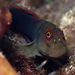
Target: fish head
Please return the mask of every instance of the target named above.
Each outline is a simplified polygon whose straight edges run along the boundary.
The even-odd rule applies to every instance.
[[[66,45],[66,40],[65,40],[63,32],[53,24],[49,22],[45,23],[40,29],[38,35],[36,39],[36,45],[37,49],[39,52],[40,53],[44,56],[55,57],[56,58],[60,57],[65,54],[67,50]]]

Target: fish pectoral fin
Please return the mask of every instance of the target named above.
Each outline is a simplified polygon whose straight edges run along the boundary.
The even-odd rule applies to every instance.
[[[25,46],[30,46],[34,44],[35,43],[35,39],[34,41],[29,43],[25,44]]]
[[[34,41],[26,44],[13,44],[13,47],[18,48],[25,48],[23,49],[28,48],[30,47],[28,46],[34,46],[32,45],[36,42]]]
[[[46,60],[42,62],[36,69],[37,71],[41,70],[43,66],[47,63],[48,60]]]
[[[13,48],[15,48],[15,52],[22,55],[26,56],[28,59],[28,57],[32,57],[36,55],[41,56],[36,47],[35,41],[32,42],[27,44],[13,44]]]

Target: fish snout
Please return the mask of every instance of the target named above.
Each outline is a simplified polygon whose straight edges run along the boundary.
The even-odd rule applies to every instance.
[[[63,44],[63,46],[66,46],[66,42],[65,38],[62,39],[58,38],[54,38],[53,42],[55,43],[53,44],[61,43],[59,44]]]

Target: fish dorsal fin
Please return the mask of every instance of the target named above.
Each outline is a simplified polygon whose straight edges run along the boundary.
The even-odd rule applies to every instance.
[[[16,5],[11,5],[11,8],[22,10],[26,13],[32,15],[32,17],[33,17],[35,21],[41,21],[43,19],[41,19],[37,16],[38,15],[33,12],[22,6]]]
[[[28,57],[32,57],[36,55],[41,56],[37,50],[36,45],[34,40],[33,42],[26,44],[13,44],[13,48],[17,54],[18,52],[19,55],[23,55],[27,57],[28,59]]]

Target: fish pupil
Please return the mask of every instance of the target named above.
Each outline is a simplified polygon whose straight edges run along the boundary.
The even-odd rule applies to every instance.
[[[47,32],[47,36],[49,39],[50,35],[50,32]]]

